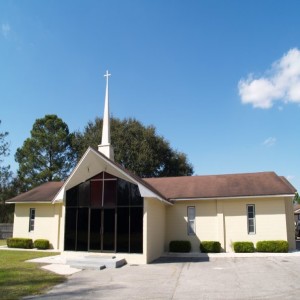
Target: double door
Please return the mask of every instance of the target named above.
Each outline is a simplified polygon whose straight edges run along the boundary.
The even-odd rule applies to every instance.
[[[89,249],[87,250],[94,251],[116,251],[116,238],[115,234],[116,222],[116,214],[115,209],[106,209],[90,208],[89,229]]]
[[[91,208],[83,207],[81,208],[67,208],[66,211],[65,240],[65,250],[78,251],[91,251],[116,252],[116,208]]]

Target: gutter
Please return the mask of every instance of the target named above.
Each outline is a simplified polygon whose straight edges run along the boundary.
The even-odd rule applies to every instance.
[[[235,200],[242,199],[248,199],[269,198],[276,198],[289,197],[294,198],[294,194],[283,194],[281,195],[266,195],[248,196],[237,196],[219,197],[204,197],[196,198],[198,197],[192,198],[170,198],[169,200],[174,202],[183,201],[196,201],[200,200],[201,201],[218,200],[222,200],[237,199]]]

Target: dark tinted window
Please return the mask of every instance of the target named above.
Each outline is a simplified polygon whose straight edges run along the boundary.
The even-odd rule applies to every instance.
[[[120,206],[129,206],[130,200],[130,183],[125,181],[121,179],[118,179],[117,196],[117,205]]]
[[[131,208],[130,209],[130,253],[142,253],[143,249],[143,208],[141,207],[133,207]]]
[[[76,207],[78,204],[78,186],[76,186],[66,191],[66,205],[67,207],[70,206]]]
[[[76,250],[76,234],[77,214],[77,208],[66,208],[66,212],[65,229],[65,250],[69,250],[73,251]]]
[[[139,206],[143,205],[143,199],[140,194],[139,189],[137,185],[131,184],[131,206]]]
[[[91,209],[90,216],[90,250],[101,250],[101,209]]]
[[[88,249],[88,215],[89,209],[87,208],[78,208],[77,227],[77,251],[87,251]]]
[[[90,180],[91,190],[91,207],[101,207],[102,205],[102,197],[103,181],[96,181],[92,180],[91,182]]]
[[[90,204],[90,181],[86,181],[88,182],[81,183],[79,186],[78,197],[78,205],[81,206],[89,206]]]
[[[90,250],[101,251],[112,251],[132,253],[142,253],[143,249],[143,199],[141,196],[137,185],[103,172],[86,181],[70,189],[66,193],[66,212],[65,235],[65,250],[84,251]]]
[[[114,207],[116,206],[117,188],[117,181],[115,180],[107,180],[109,181],[104,181],[104,206],[107,207]]]
[[[127,207],[122,207],[117,209],[117,252],[129,252],[129,208]]]

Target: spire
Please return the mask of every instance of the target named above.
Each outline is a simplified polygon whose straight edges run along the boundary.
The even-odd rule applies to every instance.
[[[103,121],[102,134],[102,138],[101,145],[98,145],[98,151],[102,153],[106,156],[112,160],[114,160],[114,152],[112,147],[110,143],[110,124],[109,103],[109,86],[108,84],[109,76],[111,76],[108,71],[105,72],[107,73],[103,76],[106,77],[106,90],[105,97],[104,110]]]

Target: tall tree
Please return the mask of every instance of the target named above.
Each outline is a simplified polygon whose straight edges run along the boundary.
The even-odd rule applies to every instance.
[[[2,163],[4,157],[9,155],[9,143],[5,140],[8,135],[8,132],[0,132],[0,163]],[[0,121],[0,126],[1,124],[1,119]]]
[[[22,147],[17,149],[15,156],[16,161],[19,163],[18,176],[20,181],[24,182],[23,191],[45,182],[62,180],[66,178],[74,166],[75,162],[71,145],[71,136],[67,124],[60,118],[56,115],[45,115],[45,117],[36,120],[31,131],[31,137],[25,140]]]
[[[5,205],[5,200],[9,199],[10,197],[14,196],[14,192],[12,188],[12,173],[10,170],[10,166],[3,166],[4,158],[9,155],[9,144],[6,140],[7,135],[8,137],[8,132],[0,132],[0,223],[5,223],[12,222],[14,206],[12,205]],[[1,125],[1,119],[0,122]]]
[[[172,149],[167,141],[163,137],[156,135],[156,130],[154,126],[144,126],[138,121],[134,119],[126,119],[122,120],[115,118],[111,118],[111,142],[114,148],[115,156],[115,161],[141,177],[152,177],[181,176],[193,174],[193,167],[188,161],[185,154]],[[80,158],[88,146],[96,147],[101,142],[102,128],[102,119],[96,118],[94,122],[89,122],[82,133],[77,131],[73,137],[73,146],[75,150],[77,158]]]
[[[295,203],[300,204],[300,196],[298,192],[295,193],[294,203],[297,204]]]
[[[5,204],[5,200],[7,200],[15,196],[16,195],[16,191],[14,188],[14,180],[12,176],[12,172],[10,170],[9,165],[8,167],[2,168],[1,167],[0,174],[0,223],[12,223],[13,221],[14,204]]]

